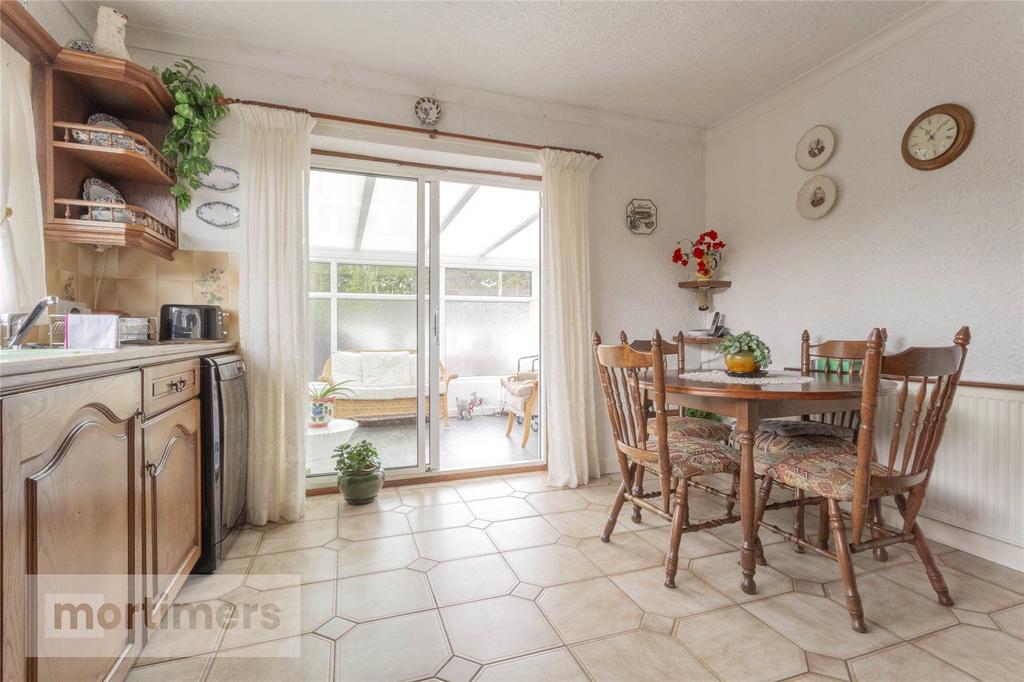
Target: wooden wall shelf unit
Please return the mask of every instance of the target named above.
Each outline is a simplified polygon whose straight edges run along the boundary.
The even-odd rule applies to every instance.
[[[731,287],[731,281],[721,280],[706,280],[704,281],[696,280],[690,281],[682,281],[678,283],[679,288],[688,289],[725,289]]]
[[[36,118],[37,144],[44,205],[44,235],[46,240],[140,248],[171,261],[178,244],[178,214],[176,204],[168,189],[174,182],[174,167],[159,151],[173,113],[174,99],[158,75],[131,62],[69,49],[61,49],[49,63],[33,66],[33,100]],[[124,197],[124,204],[100,204],[112,210],[96,211],[96,203],[81,200],[83,182],[90,177],[97,177],[115,186]],[[94,113],[107,113],[125,124],[125,131],[88,125],[84,122]]]
[[[704,311],[710,309],[710,295],[712,291],[728,289],[731,285],[731,281],[723,280],[691,280],[689,281],[682,281],[678,283],[679,288],[686,289],[694,291],[699,310]]]

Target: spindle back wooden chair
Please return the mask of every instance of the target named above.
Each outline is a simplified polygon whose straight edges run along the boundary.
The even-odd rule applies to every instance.
[[[828,375],[857,377],[861,372],[867,348],[867,340],[828,340],[815,344],[811,344],[809,331],[805,329],[801,336],[801,374],[807,376],[814,372]],[[804,419],[808,419],[856,430],[859,418],[859,409],[850,411],[827,413],[815,415],[805,415]],[[884,343],[887,339],[887,330],[881,327],[880,332]]]
[[[732,513],[736,495],[692,481],[693,477],[724,472],[735,474],[738,470],[739,452],[722,442],[670,433],[665,396],[665,364],[660,333],[656,331],[651,343],[651,352],[637,351],[626,343],[602,346],[600,334],[594,333],[594,353],[615,444],[615,453],[623,477],[601,539],[608,543],[623,506],[627,500],[634,506],[634,519],[642,508],[672,522],[666,569],[666,586],[674,588],[681,534],[738,521]],[[728,506],[725,515],[690,525],[688,509],[688,489],[691,485],[707,492],[724,497]],[[649,374],[654,382],[653,396],[655,429],[649,432],[647,394],[640,386],[640,378]],[[658,476],[658,490],[645,493],[634,484],[642,478],[644,469]]]
[[[666,413],[669,417],[670,436],[674,433],[695,437],[727,442],[732,430],[728,425],[696,416],[687,417],[685,408],[667,406]],[[668,358],[674,355],[676,359],[674,370],[678,376],[685,372],[685,350],[684,335],[681,329],[670,341],[662,340],[662,356],[665,360],[665,373],[672,371]],[[625,331],[620,331],[620,342],[638,351],[650,353],[653,348],[653,341],[644,339],[629,340]],[[634,482],[634,495],[643,495],[644,467],[638,469]],[[648,417],[648,432],[652,431],[650,421],[654,416],[654,403],[646,390],[644,394]],[[638,524],[642,522],[642,515],[639,508],[633,508],[632,521]],[[735,497],[739,484],[739,476],[738,471],[734,478],[731,494]]]
[[[963,367],[971,337],[969,328],[964,326],[955,334],[953,345],[940,347],[913,347],[889,356],[883,356],[884,342],[881,330],[876,328],[868,339],[862,374],[863,385],[856,455],[802,455],[778,462],[767,470],[757,502],[758,524],[793,539],[788,533],[763,521],[763,513],[774,479],[794,488],[809,490],[827,500],[829,521],[835,545],[835,555],[803,541],[804,545],[838,561],[853,630],[866,632],[863,608],[850,554],[868,550],[876,552],[894,543],[913,543],[940,604],[954,604],[917,521]],[[883,461],[876,458],[875,439],[879,387],[883,376],[899,380],[893,430]],[[889,528],[881,517],[879,499],[892,496],[903,520],[901,528]],[[851,537],[847,539],[841,501],[850,503]],[[910,400],[910,383],[918,384]],[[872,535],[870,540],[863,540],[866,529]]]

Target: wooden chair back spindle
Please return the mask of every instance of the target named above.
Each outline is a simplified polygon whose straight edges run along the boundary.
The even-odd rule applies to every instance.
[[[857,468],[854,482],[853,515],[853,540],[858,544],[866,522],[868,500],[874,490],[910,489],[904,514],[903,533],[909,533],[915,524],[925,493],[965,361],[971,337],[969,327],[963,326],[955,335],[953,345],[940,347],[912,347],[889,356],[883,356],[884,341],[881,330],[875,328],[868,340],[863,371],[864,384],[858,440]],[[883,376],[899,380],[893,429],[886,459],[874,464],[874,434],[879,383]],[[919,384],[915,390],[910,388],[911,381]],[[909,422],[904,426],[909,411]]]

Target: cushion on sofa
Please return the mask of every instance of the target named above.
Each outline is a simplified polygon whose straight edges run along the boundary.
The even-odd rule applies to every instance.
[[[363,383],[362,364],[362,353],[347,351],[335,351],[331,357],[331,373],[332,377],[335,382],[342,381],[350,382],[350,385],[360,385]]]
[[[387,387],[404,386],[409,384],[409,353],[404,351],[372,352],[362,353],[362,385],[369,387]]]

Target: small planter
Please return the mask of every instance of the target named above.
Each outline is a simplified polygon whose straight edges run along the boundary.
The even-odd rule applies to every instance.
[[[338,487],[347,503],[355,505],[368,504],[376,498],[383,485],[385,477],[379,454],[374,446],[367,439],[355,444],[345,443],[336,447],[334,457],[338,474]]]
[[[309,425],[312,427],[325,427],[333,420],[334,406],[334,398],[329,398],[325,399],[310,399]]]
[[[748,351],[738,352],[739,353],[728,354],[724,356],[724,362],[727,369],[732,372],[748,374],[758,372],[761,368],[759,364],[755,359],[753,353]]]
[[[716,349],[723,358],[727,372],[737,376],[763,376],[772,362],[770,349],[760,338],[748,331],[742,333],[725,337]]]
[[[376,498],[383,486],[385,478],[385,472],[378,467],[371,470],[348,473],[338,473],[338,489],[349,504],[358,505],[368,504]]]

